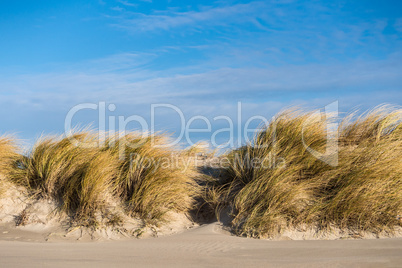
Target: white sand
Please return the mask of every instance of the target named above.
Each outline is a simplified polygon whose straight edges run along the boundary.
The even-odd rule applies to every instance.
[[[314,231],[302,230],[285,232],[275,239],[282,240],[294,239],[291,241],[273,241],[236,237],[227,232],[217,223],[208,224],[199,227],[190,222],[184,215],[171,215],[171,223],[152,230],[145,228],[140,229],[143,239],[133,238],[132,231],[142,226],[134,220],[122,227],[126,232],[111,228],[90,232],[84,228],[73,229],[63,217],[54,212],[56,206],[53,201],[29,199],[20,189],[10,186],[0,200],[0,267],[124,267],[128,266],[143,267],[304,267],[402,267],[402,238],[367,239],[344,240],[339,238],[345,235],[338,232],[317,237]],[[16,220],[23,211],[28,215],[24,226],[16,226]],[[303,240],[295,241],[295,239],[333,239],[331,240]]]
[[[0,241],[0,262],[2,267],[121,267],[125,266],[138,267],[295,267],[402,267],[402,238],[351,240],[279,241],[272,241],[242,238],[228,235],[223,233],[216,223],[194,228],[180,234],[158,238],[136,239],[121,241],[97,242],[34,242]]]
[[[21,187],[17,187],[9,183],[3,182],[6,186],[7,191],[0,197],[0,240],[31,242],[40,242],[91,241],[100,241],[132,239],[136,237],[144,238],[153,237],[159,237],[179,233],[197,225],[190,221],[185,215],[171,212],[167,213],[166,218],[169,222],[159,227],[153,226],[154,227],[145,226],[143,221],[129,217],[122,212],[121,208],[117,207],[111,208],[123,219],[124,225],[112,226],[103,224],[109,219],[100,217],[99,220],[103,225],[94,232],[91,228],[79,227],[75,227],[72,223],[70,218],[63,212],[57,209],[57,204],[53,201],[45,199],[36,199],[27,195]],[[24,219],[21,220],[22,214]]]

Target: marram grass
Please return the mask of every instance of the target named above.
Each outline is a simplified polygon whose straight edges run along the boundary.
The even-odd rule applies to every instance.
[[[402,211],[402,109],[394,109],[384,106],[367,113],[351,123],[345,123],[340,130],[340,137],[339,166],[322,173],[320,177],[324,184],[322,189],[321,202],[313,208],[320,212],[317,218],[320,224],[334,223],[342,228],[348,227],[356,229],[375,231],[390,230],[402,222],[398,219]]]
[[[188,212],[192,207],[198,190],[195,181],[197,173],[189,158],[180,154],[178,150],[168,145],[170,141],[165,135],[155,135],[143,136],[137,133],[131,133],[112,140],[108,140],[102,151],[111,153],[118,161],[118,174],[115,178],[114,182],[119,196],[126,206],[129,213],[138,215],[143,219],[151,222],[161,219],[168,211],[183,212]]]
[[[6,191],[4,183],[4,180],[8,178],[12,175],[13,172],[15,167],[15,163],[19,156],[17,152],[18,150],[15,140],[11,137],[9,137],[3,136],[5,137],[0,137],[0,197],[4,191]]]
[[[162,134],[146,135],[135,133],[112,136],[99,146],[97,133],[82,131],[73,135],[74,140],[57,137],[40,138],[27,155],[19,155],[14,139],[5,137],[0,138],[0,194],[2,189],[2,182],[5,178],[25,187],[35,196],[51,198],[80,225],[96,221],[98,215],[109,215],[116,205],[122,207],[127,214],[154,224],[164,220],[168,212],[187,212],[200,210],[201,205],[205,211],[219,215],[220,211],[231,207],[231,224],[236,234],[257,237],[271,237],[287,229],[311,227],[323,230],[334,227],[349,230],[377,232],[385,231],[392,232],[397,226],[401,226],[402,200],[402,109],[383,106],[356,118],[353,114],[342,120],[338,130],[338,165],[331,166],[312,155],[306,146],[322,153],[326,151],[327,129],[315,114],[298,110],[289,110],[279,114],[255,136],[253,143],[234,150],[225,155],[228,160],[218,179],[200,173],[191,157],[201,152],[198,147],[180,150],[168,145],[169,139]]]
[[[43,197],[52,198],[60,204],[60,208],[68,213],[73,215],[76,220],[83,217],[91,217],[97,212],[105,208],[114,192],[113,184],[113,180],[117,173],[117,166],[110,154],[102,153],[96,148],[87,148],[78,146],[66,138],[62,139],[55,137],[42,137],[34,146],[32,150],[27,156],[21,157],[18,173],[13,178],[14,181],[26,187],[33,192]],[[76,140],[93,140],[96,138],[90,133],[80,133],[75,135]]]
[[[281,114],[256,136],[253,145],[245,146],[233,152],[228,156],[232,159],[227,173],[232,179],[229,190],[228,197],[235,210],[233,225],[237,233],[252,236],[263,236],[277,233],[284,229],[305,221],[305,216],[306,209],[317,201],[315,193],[321,183],[313,178],[326,168],[325,164],[310,154],[302,144],[302,134],[303,124],[311,114],[297,111],[288,111]],[[322,150],[325,145],[326,134],[322,126],[316,124],[304,126],[305,143],[317,150]],[[255,163],[256,159],[262,163]]]
[[[0,176],[8,176],[11,174],[9,173],[13,171],[13,166],[15,162],[15,161],[18,157],[18,152],[17,154],[18,148],[15,141],[16,140],[11,137],[0,137]]]
[[[60,208],[70,214],[78,222],[87,222],[89,218],[94,218],[97,214],[102,213],[116,205],[122,206],[130,215],[137,216],[148,222],[156,223],[164,218],[167,211],[186,212],[192,207],[194,196],[197,190],[194,180],[195,172],[193,167],[183,165],[178,159],[178,164],[172,163],[171,159],[176,153],[172,147],[159,148],[150,141],[167,141],[163,135],[150,135],[145,137],[135,134],[130,134],[107,140],[105,144],[98,146],[98,135],[87,131],[74,134],[74,142],[67,138],[60,138],[46,137],[39,140],[28,155],[20,158],[17,170],[12,178],[17,183],[26,187],[36,194],[53,199],[60,203]]]
[[[361,231],[379,232],[385,230],[391,232],[402,223],[398,218],[402,211],[402,110],[382,106],[357,119],[345,118],[339,128],[339,164],[333,167],[319,160],[310,154],[302,143],[302,133],[305,143],[316,151],[325,152],[326,129],[322,123],[304,124],[312,114],[293,110],[281,113],[255,137],[255,142],[230,153],[228,156],[231,160],[227,172],[230,182],[226,192],[226,201],[233,206],[233,228],[238,234],[256,237],[269,237],[279,233],[287,228],[313,226],[321,229],[333,226]],[[247,164],[249,159],[258,159],[266,163],[265,167]]]

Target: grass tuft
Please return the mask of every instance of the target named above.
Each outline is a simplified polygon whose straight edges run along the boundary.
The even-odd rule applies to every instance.
[[[325,152],[327,132],[325,127],[314,114],[293,110],[280,114],[256,136],[253,143],[232,152],[228,155],[230,162],[227,172],[230,182],[227,196],[228,202],[232,204],[234,217],[232,224],[238,234],[256,237],[270,237],[281,232],[285,229],[300,226],[316,226],[320,228],[332,226],[376,232],[384,230],[391,231],[399,224],[397,217],[401,212],[402,196],[402,159],[401,110],[382,106],[355,120],[348,116],[341,124],[339,130],[339,164],[333,167],[317,159],[306,148],[305,144],[319,152]]]
[[[16,140],[11,137],[0,137],[0,175],[7,177],[8,176],[13,172],[13,166],[16,160],[18,159],[19,155],[17,152],[18,148],[15,141]]]
[[[196,173],[194,167],[185,165],[184,161],[173,162],[176,153],[171,147],[159,148],[153,143],[161,145],[167,142],[166,137],[159,135],[143,137],[133,133],[121,136],[116,139],[109,139],[103,146],[96,146],[98,139],[97,134],[87,131],[74,134],[73,139],[50,137],[40,138],[27,157],[21,157],[18,170],[13,177],[14,181],[24,186],[43,197],[49,197],[59,202],[61,209],[72,215],[76,222],[93,226],[99,213],[106,215],[111,213],[106,210],[117,204],[126,207],[130,215],[138,216],[148,222],[155,223],[163,218],[167,211],[187,212],[191,208],[196,190],[194,179]]]
[[[169,143],[168,137],[161,135],[155,135],[143,136],[135,133],[131,133],[120,137],[112,141],[109,140],[103,150],[109,152],[114,156],[119,158],[119,171],[115,181],[117,190],[121,199],[125,203],[129,213],[138,215],[143,219],[150,222],[158,221],[163,219],[166,212],[170,211],[181,212],[186,212],[192,208],[194,202],[194,198],[198,191],[194,180],[197,175],[196,171],[189,158],[182,155],[171,146],[167,146]]]
[[[0,139],[0,193],[4,176],[27,188],[33,194],[54,199],[60,204],[60,208],[72,216],[77,225],[99,228],[103,221],[110,226],[121,226],[124,216],[113,211],[113,206],[122,206],[128,215],[142,218],[146,223],[155,224],[165,220],[167,212],[181,212],[197,211],[202,214],[219,216],[228,207],[232,209],[232,226],[237,234],[255,237],[272,237],[288,228],[309,227],[324,229],[335,227],[348,230],[378,232],[384,231],[393,232],[396,226],[401,226],[402,202],[402,109],[388,106],[381,106],[358,117],[352,114],[343,119],[338,129],[328,129],[320,114],[293,109],[279,114],[256,135],[252,143],[234,150],[219,158],[226,158],[224,170],[213,167],[197,166],[197,157],[202,156],[202,164],[214,155],[199,144],[182,151],[170,146],[168,137],[162,134],[142,135],[138,133],[119,134],[108,138],[103,144],[99,145],[98,133],[83,131],[74,134],[72,139],[57,137],[44,137],[39,140],[27,156],[19,155],[13,139],[4,137]],[[338,163],[334,166],[320,160],[311,152],[325,153],[327,149],[327,136],[338,134]],[[338,119],[330,116],[327,121]]]
[[[11,137],[0,137],[0,197],[5,191],[4,180],[7,178],[11,177],[14,173],[15,169],[15,163],[19,157],[19,154],[17,153],[18,149],[15,140]]]
[[[111,180],[116,176],[116,167],[112,158],[104,153],[95,148],[87,148],[76,145],[66,138],[62,139],[55,137],[46,137],[39,140],[34,146],[32,150],[27,157],[23,157],[20,161],[21,168],[18,175],[14,180],[18,183],[39,194],[43,197],[49,197],[59,202],[62,209],[78,218],[89,216],[105,207],[113,190]],[[91,132],[75,134],[75,138],[81,140],[95,140],[95,137]]]
[[[382,106],[359,118],[351,124],[344,125],[340,131],[340,137],[339,166],[323,173],[320,178],[324,183],[322,202],[316,205],[315,210],[322,211],[318,217],[319,223],[327,227],[329,223],[334,223],[341,228],[350,228],[377,232],[385,230],[392,232],[393,227],[401,224],[397,217],[401,212],[402,204],[402,110],[386,106]]]

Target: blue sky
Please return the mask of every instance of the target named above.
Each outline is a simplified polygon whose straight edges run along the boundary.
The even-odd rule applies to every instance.
[[[17,1],[0,1],[0,111],[1,133],[14,133],[29,143],[42,133],[63,133],[65,116],[72,107],[81,103],[99,103],[116,104],[116,110],[107,114],[113,116],[139,115],[150,121],[150,104],[167,103],[180,107],[187,119],[197,115],[211,118],[221,115],[236,117],[238,101],[242,101],[243,119],[257,114],[269,118],[282,109],[294,105],[317,108],[338,100],[341,113],[358,107],[364,110],[382,103],[402,105],[402,1],[308,1],[286,0],[264,1],[235,1],[119,0],[55,1],[51,0]],[[160,109],[157,115],[156,130],[165,130],[177,135],[180,122],[172,110]],[[74,124],[98,126],[96,111],[79,112],[74,118]],[[194,134],[194,140],[209,138],[207,134]],[[215,122],[212,129],[224,127],[224,122]],[[193,125],[203,127],[200,120]],[[138,128],[134,122],[129,128]]]

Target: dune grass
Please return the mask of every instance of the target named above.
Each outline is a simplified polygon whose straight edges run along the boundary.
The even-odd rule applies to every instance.
[[[34,146],[29,155],[21,158],[17,174],[12,177],[14,181],[26,187],[34,193],[40,196],[54,199],[60,204],[60,208],[73,216],[75,220],[85,220],[106,207],[114,191],[112,181],[117,173],[117,167],[114,160],[110,154],[102,153],[96,148],[87,148],[76,145],[66,138],[62,139],[57,137],[43,137]],[[78,140],[85,141],[95,141],[95,136],[90,133],[80,133],[73,136]]]
[[[0,138],[0,177],[5,177],[26,188],[35,196],[50,198],[56,201],[61,209],[71,215],[75,223],[83,225],[96,225],[99,215],[109,215],[116,205],[121,207],[128,215],[139,218],[152,225],[165,220],[168,212],[186,213],[194,210],[219,215],[221,209],[230,207],[232,211],[232,227],[237,234],[255,237],[272,237],[286,229],[295,227],[325,229],[335,227],[347,230],[378,232],[385,231],[393,232],[395,226],[401,226],[402,200],[402,109],[383,106],[357,117],[353,114],[346,117],[335,131],[338,133],[338,163],[333,167],[311,154],[311,149],[322,153],[326,151],[328,131],[319,114],[297,110],[289,110],[279,114],[256,135],[252,143],[234,150],[223,156],[228,160],[222,169],[201,170],[194,161],[194,155],[213,156],[197,145],[185,150],[179,150],[169,145],[169,138],[162,134],[144,135],[138,133],[118,134],[110,137],[100,145],[98,134],[90,131],[76,132],[71,138],[53,137],[40,138],[27,155],[19,155],[13,138]],[[120,221],[114,214],[113,222]],[[220,174],[215,179],[213,173]],[[2,188],[0,179],[0,194]]]
[[[19,156],[17,152],[18,150],[15,139],[11,137],[0,137],[0,175],[7,176],[13,171],[13,165],[15,161],[18,157]]]
[[[360,117],[350,123],[348,117],[342,127],[340,137],[339,166],[321,174],[321,179],[324,183],[322,202],[316,205],[314,209],[321,212],[318,217],[319,223],[326,226],[330,223],[334,223],[341,228],[351,228],[361,230],[367,230],[376,232],[384,230],[391,230],[395,226],[402,223],[397,219],[402,211],[402,109],[393,109],[383,106]]]
[[[312,124],[304,128],[303,124],[312,114],[308,113],[304,114],[299,111],[288,111],[281,114],[256,136],[253,145],[244,146],[228,155],[231,160],[227,175],[232,179],[229,187],[228,196],[235,210],[233,225],[237,233],[252,236],[261,236],[275,234],[288,227],[294,226],[305,221],[306,208],[311,204],[316,202],[315,191],[320,181],[314,180],[314,175],[320,173],[326,166],[307,151],[302,142],[302,132],[303,126],[306,144],[322,152],[325,145],[326,132],[322,125]]]
[[[26,187],[36,194],[53,199],[60,203],[60,208],[73,216],[74,220],[82,223],[94,218],[99,214],[116,205],[124,207],[130,215],[137,216],[148,222],[156,223],[164,218],[165,213],[169,211],[185,212],[191,208],[193,195],[196,190],[193,178],[195,173],[191,166],[186,169],[180,164],[175,165],[171,162],[161,163],[161,160],[168,161],[174,152],[172,148],[157,148],[152,144],[151,140],[161,141],[166,139],[161,135],[149,136],[143,138],[138,135],[130,134],[114,139],[107,140],[105,144],[97,146],[98,136],[90,132],[80,132],[73,136],[74,140],[49,137],[42,138],[36,144],[27,157],[21,157],[19,167],[13,178],[14,181]]]
[[[396,217],[401,213],[402,193],[401,158],[402,160],[401,110],[381,107],[355,120],[347,117],[339,127],[339,163],[335,168],[319,160],[307,151],[302,142],[302,134],[305,144],[317,151],[325,152],[326,127],[318,122],[305,125],[306,120],[311,120],[312,113],[305,113],[298,111],[287,111],[279,115],[257,135],[253,143],[229,153],[230,165],[226,168],[229,180],[226,193],[226,199],[233,207],[233,227],[238,234],[256,237],[269,237],[279,233],[285,229],[300,226],[315,226],[321,228],[327,228],[331,226],[376,232],[383,230],[392,231],[395,226],[400,224]]]
[[[118,175],[115,179],[115,184],[120,198],[126,205],[127,211],[131,214],[136,214],[146,221],[153,222],[161,220],[168,211],[183,212],[188,212],[192,207],[198,190],[195,179],[198,175],[194,166],[187,156],[181,155],[179,151],[169,145],[169,139],[163,135],[151,135],[145,137],[139,134],[131,133],[120,137],[114,140],[108,140],[107,145],[101,149],[110,153],[118,159],[119,171]]]
[[[4,188],[6,187],[4,181],[5,179],[9,178],[12,174],[14,170],[15,166],[15,161],[18,159],[19,155],[17,152],[18,151],[18,147],[16,146],[16,142],[14,138],[5,136],[6,137],[0,137],[0,198],[6,189]]]

